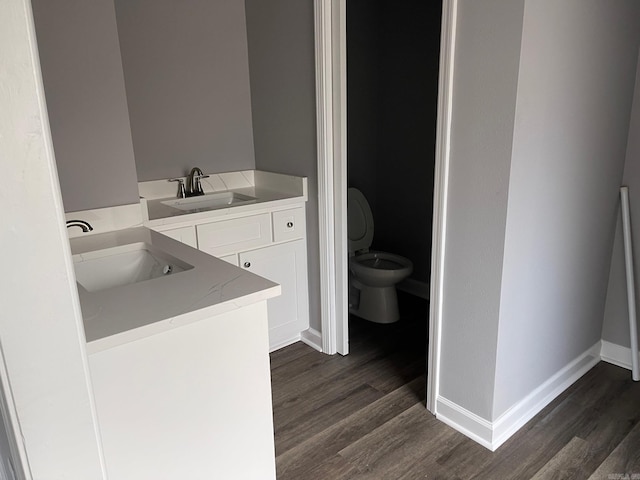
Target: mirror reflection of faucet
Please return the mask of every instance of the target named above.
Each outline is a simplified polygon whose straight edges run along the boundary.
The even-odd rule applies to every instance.
[[[184,179],[180,178],[172,178],[167,180],[170,182],[178,182],[178,190],[176,194],[176,198],[184,198],[205,195],[201,185],[200,180],[204,178],[209,178],[209,175],[204,175],[202,171],[199,167],[193,167],[186,178],[186,188]]]
[[[66,222],[67,229],[68,228],[73,227],[77,227],[81,228],[84,233],[88,232],[93,231],[93,227],[87,222],[82,220],[70,220]]]
[[[187,197],[185,189],[184,180],[181,178],[172,178],[167,181],[172,182],[178,182],[178,190],[176,196],[178,198],[185,198]]]
[[[189,196],[187,197],[205,195],[201,185],[200,180],[204,178],[208,178],[210,175],[203,175],[202,169],[195,167],[191,169],[187,179],[186,195]]]

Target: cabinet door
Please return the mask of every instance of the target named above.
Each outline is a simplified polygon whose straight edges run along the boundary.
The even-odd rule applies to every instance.
[[[153,230],[157,231],[162,234],[186,244],[195,248],[197,248],[196,230],[194,226],[188,226],[184,227],[170,229],[154,228]]]
[[[268,300],[269,345],[271,351],[287,345],[300,339],[300,333],[309,328],[308,297],[308,287],[305,240],[298,240],[290,242],[271,246],[239,254],[240,267],[280,284],[282,292],[281,296]]]

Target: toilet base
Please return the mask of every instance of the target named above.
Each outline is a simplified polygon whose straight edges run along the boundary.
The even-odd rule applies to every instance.
[[[356,279],[352,278],[350,287],[349,304],[349,313],[364,319],[375,323],[386,324],[397,322],[400,318],[396,290],[395,286],[383,287],[373,287],[364,285]]]

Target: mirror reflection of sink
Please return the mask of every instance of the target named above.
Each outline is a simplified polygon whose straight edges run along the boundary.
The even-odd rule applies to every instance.
[[[73,259],[77,282],[89,292],[94,292],[145,281],[174,274],[192,269],[192,266],[146,243],[139,242],[131,244],[75,255]]]
[[[233,192],[220,192],[218,193],[212,193],[202,196],[173,199],[160,202],[164,205],[184,211],[192,211],[196,212],[222,208],[255,202],[256,198]]]

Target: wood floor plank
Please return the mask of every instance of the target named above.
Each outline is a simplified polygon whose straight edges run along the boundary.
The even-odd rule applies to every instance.
[[[630,480],[634,478],[640,478],[640,423],[637,423],[635,426],[624,439],[591,476],[588,480],[602,480],[621,479],[626,478]]]
[[[280,422],[276,421],[275,425],[279,425],[276,431],[276,455],[281,454],[298,445],[307,438],[321,432],[332,425],[371,404],[383,396],[381,392],[367,385],[363,384],[350,391],[342,391],[340,395],[332,395],[330,400],[325,403],[317,404],[315,408],[307,412],[304,417],[296,417],[294,421],[283,422],[281,427]]]
[[[274,416],[284,422],[288,422],[295,418],[304,416],[321,404],[328,403],[333,398],[342,397],[345,392],[359,387],[363,384],[370,384],[376,381],[383,382],[388,381],[387,378],[397,376],[396,369],[389,367],[390,362],[395,362],[393,357],[380,356],[372,359],[362,364],[343,366],[341,370],[336,372],[331,368],[329,374],[326,370],[321,372],[316,371],[310,378],[300,378],[294,381],[286,382],[282,385],[273,387],[273,400]]]
[[[278,479],[299,480],[348,480],[353,478],[358,473],[354,466],[349,463],[339,454],[335,454],[329,458],[321,461],[317,464],[312,466],[305,472],[303,476],[282,476],[278,475]]]
[[[336,455],[339,451],[355,442],[364,436],[419,402],[416,391],[423,390],[425,383],[423,378],[419,378],[374,402],[359,411],[327,428],[317,435],[311,436],[296,447],[276,457],[277,470],[279,479],[288,479],[311,478],[307,476],[311,466],[318,464]]]
[[[591,478],[607,480],[640,477],[640,384],[631,382],[628,370],[601,362],[553,401],[495,452],[490,451],[435,419],[424,407],[426,371],[426,302],[412,300],[415,312],[401,306],[403,317],[396,325],[377,325],[357,319],[351,321],[350,356],[326,356],[302,344],[294,344],[272,354],[272,383],[277,452],[276,463],[279,480],[351,480],[374,479],[405,480],[507,480]]]
[[[398,478],[406,474],[410,467],[417,462],[423,462],[426,474],[429,464],[434,464],[439,456],[454,442],[459,439],[462,435],[436,419],[426,411],[422,404],[417,404],[405,411],[339,452],[347,461],[356,467],[358,474],[351,478],[356,479]]]
[[[279,368],[291,362],[294,362],[310,352],[310,347],[302,342],[297,342],[287,347],[280,349],[270,354],[270,359],[271,371],[274,372]]]
[[[563,447],[558,453],[533,476],[531,480],[566,480],[582,478],[586,478],[582,470],[582,466],[584,462],[589,460],[590,449],[588,442],[578,437],[573,437],[570,442]]]

